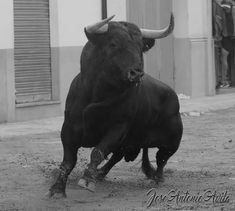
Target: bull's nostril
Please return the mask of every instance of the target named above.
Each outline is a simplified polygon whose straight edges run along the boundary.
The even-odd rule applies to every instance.
[[[136,68],[134,69],[132,69],[128,71],[128,79],[131,81],[140,81],[144,74],[145,73],[141,70],[143,69]]]

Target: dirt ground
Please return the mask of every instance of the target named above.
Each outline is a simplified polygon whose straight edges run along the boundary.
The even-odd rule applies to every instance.
[[[92,193],[77,186],[77,182],[84,168],[88,161],[90,150],[85,149],[81,149],[78,154],[78,162],[76,167],[70,176],[67,187],[67,198],[58,200],[56,199],[49,199],[44,196],[58,173],[58,167],[62,157],[62,147],[59,136],[59,131],[52,133],[22,136],[0,139],[0,210],[120,210],[146,210],[149,204],[149,210],[235,210],[235,108],[231,109],[203,114],[199,117],[183,116],[184,129],[184,133],[181,145],[178,151],[169,161],[165,169],[165,182],[158,184],[146,179],[140,168],[141,155],[135,162],[129,163],[122,161],[114,167],[108,175],[105,181],[97,183],[96,192]],[[155,165],[155,149],[150,152],[151,162]]]

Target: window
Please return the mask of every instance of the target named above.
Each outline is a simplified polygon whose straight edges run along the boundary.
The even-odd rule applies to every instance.
[[[14,0],[14,43],[15,77],[16,99],[17,104],[30,102],[47,101],[52,99],[52,84],[51,61],[50,34],[49,11],[49,0]]]

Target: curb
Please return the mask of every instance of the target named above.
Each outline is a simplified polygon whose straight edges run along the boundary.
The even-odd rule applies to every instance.
[[[2,138],[10,138],[8,137],[27,135],[40,134],[52,132],[59,132],[62,126],[64,117],[60,116],[56,117],[45,119],[36,120],[24,122],[18,122],[12,123],[0,124],[0,142]],[[226,109],[230,108],[235,107],[235,93],[233,94],[228,94],[218,95],[211,97],[206,97],[191,99],[180,99],[180,113],[184,116],[188,116],[197,117],[204,113],[213,111]]]
[[[233,94],[226,94],[213,96],[207,97],[198,98],[186,100],[180,100],[180,113],[183,114],[188,114],[192,112],[195,112],[203,114],[204,113],[219,110],[229,109],[230,108],[235,107],[235,93],[231,93]]]

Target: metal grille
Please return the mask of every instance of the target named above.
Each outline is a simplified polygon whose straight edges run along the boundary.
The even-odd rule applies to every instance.
[[[15,63],[15,76],[16,98],[16,103],[22,103],[40,101],[51,100],[52,91],[51,60],[50,37],[49,10],[49,0],[14,0],[14,33],[15,37],[14,42],[15,49],[14,53]]]

